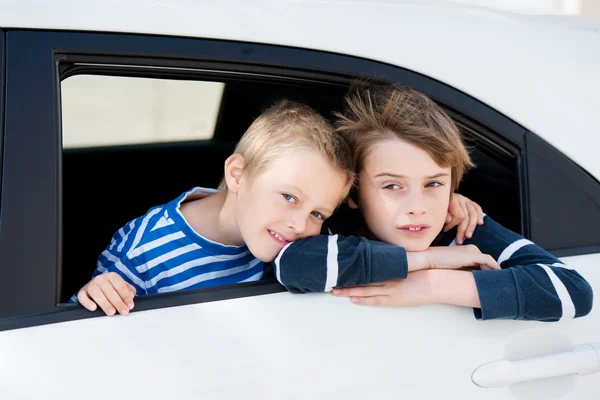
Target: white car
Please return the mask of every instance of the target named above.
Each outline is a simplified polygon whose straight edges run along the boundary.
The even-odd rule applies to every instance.
[[[97,258],[116,229],[154,205],[165,203],[193,186],[215,187],[220,179],[223,162],[252,119],[270,102],[285,97],[304,102],[328,116],[340,107],[348,85],[355,77],[404,83],[429,95],[449,112],[470,142],[478,168],[467,175],[460,192],[477,201],[493,219],[535,241],[583,275],[598,293],[600,280],[600,25],[571,19],[525,16],[430,1],[183,1],[14,1],[0,1],[0,125],[1,141],[0,300],[0,399],[440,399],[598,399],[600,388],[600,303],[586,317],[550,323],[523,321],[476,321],[471,309],[438,305],[415,308],[360,307],[329,294],[289,294],[274,280],[138,298],[131,315],[110,317],[65,302],[91,277]]]

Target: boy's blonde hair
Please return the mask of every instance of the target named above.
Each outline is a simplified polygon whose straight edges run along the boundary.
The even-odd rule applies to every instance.
[[[338,134],[330,123],[317,112],[308,106],[287,100],[283,100],[272,106],[255,119],[239,141],[234,151],[242,155],[245,161],[244,172],[250,181],[266,167],[274,159],[286,151],[308,149],[316,151],[335,168],[346,176],[347,182],[343,198],[347,195],[354,182],[354,165],[350,148],[343,138]],[[219,186],[220,191],[227,189],[224,179]]]
[[[411,88],[397,84],[377,84],[361,82],[355,83],[345,98],[346,108],[343,114],[338,114],[337,130],[350,145],[357,173],[361,171],[373,145],[381,141],[396,138],[403,140],[427,152],[441,168],[451,167],[451,193],[456,190],[465,172],[474,165],[462,141],[458,129],[452,120],[438,105],[425,95]]]

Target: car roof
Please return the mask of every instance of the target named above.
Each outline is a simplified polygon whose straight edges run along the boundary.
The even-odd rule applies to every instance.
[[[14,0],[1,2],[0,27],[136,33],[224,39],[308,48],[362,57],[403,67],[437,79],[479,99],[551,143],[600,180],[600,162],[595,152],[600,145],[600,135],[595,134],[600,126],[600,22],[564,17],[531,16],[441,1],[360,1],[290,0],[278,1],[256,0],[248,3],[222,0],[172,0],[168,1],[122,0],[85,1],[75,0]]]

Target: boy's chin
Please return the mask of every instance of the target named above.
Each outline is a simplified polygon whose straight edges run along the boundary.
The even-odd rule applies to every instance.
[[[427,250],[430,247],[431,241],[425,238],[419,238],[421,239],[407,240],[398,240],[391,244],[393,244],[405,248],[406,251],[413,252],[418,252]]]
[[[270,263],[274,261],[278,254],[279,253],[275,253],[275,254],[271,251],[266,251],[263,249],[254,249],[254,252],[252,248],[253,247],[248,246],[250,251],[254,257],[265,263]]]

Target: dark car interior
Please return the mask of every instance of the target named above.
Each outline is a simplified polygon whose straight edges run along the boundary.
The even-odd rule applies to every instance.
[[[62,268],[60,291],[61,302],[66,302],[82,286],[88,282],[96,266],[97,257],[110,242],[112,235],[129,221],[144,214],[153,206],[166,203],[194,186],[216,187],[221,180],[224,161],[232,152],[236,142],[257,115],[275,101],[285,98],[307,104],[333,120],[333,111],[342,110],[346,86],[303,83],[230,80],[226,81],[214,135],[211,140],[157,144],[67,149],[63,150],[62,167],[62,213],[63,217]],[[456,120],[470,147],[477,168],[468,173],[461,186],[459,192],[478,202],[486,213],[508,228],[521,233],[521,211],[517,158],[501,151],[477,134],[479,127],[464,117]]]

